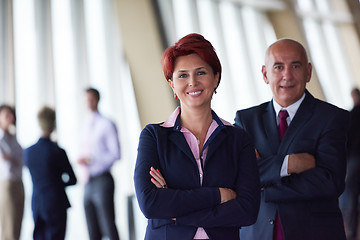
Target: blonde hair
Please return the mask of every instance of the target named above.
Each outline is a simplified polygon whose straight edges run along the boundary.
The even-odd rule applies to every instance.
[[[45,106],[41,108],[38,113],[38,120],[40,127],[42,131],[51,132],[55,129],[56,114],[54,110],[52,108]]]

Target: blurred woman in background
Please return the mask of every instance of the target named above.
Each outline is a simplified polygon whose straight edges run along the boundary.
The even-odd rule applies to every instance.
[[[23,151],[16,138],[15,131],[16,115],[15,110],[11,105],[0,105],[0,224],[1,240],[18,240],[20,236],[24,205],[24,188],[22,180],[22,174],[23,162],[22,157]]]

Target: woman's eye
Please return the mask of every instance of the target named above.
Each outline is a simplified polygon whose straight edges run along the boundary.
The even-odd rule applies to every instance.
[[[183,78],[187,77],[187,74],[181,74],[180,73],[179,78]]]
[[[205,75],[207,73],[204,71],[200,71],[196,73],[199,75]]]

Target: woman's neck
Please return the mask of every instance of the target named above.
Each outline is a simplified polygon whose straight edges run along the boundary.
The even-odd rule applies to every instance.
[[[4,133],[5,134],[10,135],[9,127],[4,128],[6,127],[1,127],[1,129]]]
[[[211,109],[209,108],[207,109],[195,111],[187,111],[186,109],[182,109],[181,112],[180,121],[181,119],[181,125],[190,131],[197,139],[199,143],[200,149],[201,149],[205,141],[206,135],[211,124],[213,119],[212,120],[212,116]]]

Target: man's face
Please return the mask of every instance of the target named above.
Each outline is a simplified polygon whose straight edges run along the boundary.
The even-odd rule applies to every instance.
[[[266,56],[265,64],[262,68],[262,72],[265,83],[269,84],[272,91],[274,100],[283,107],[286,107],[296,102],[301,98],[305,91],[306,83],[310,81],[312,69],[312,65],[308,62],[305,50],[298,44],[289,40],[281,40],[271,45]]]
[[[87,94],[86,92],[87,104],[88,108],[92,111],[97,111],[98,100],[94,94],[90,92],[88,92]]]

